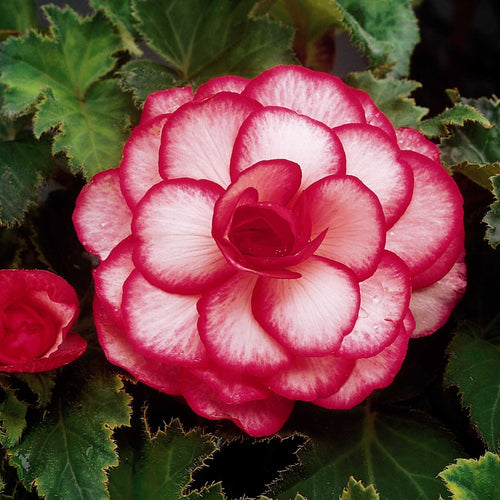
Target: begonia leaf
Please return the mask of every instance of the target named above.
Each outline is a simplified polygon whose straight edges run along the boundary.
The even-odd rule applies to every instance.
[[[120,466],[109,473],[111,499],[164,498],[179,498],[190,497],[185,489],[194,471],[204,465],[204,461],[216,450],[217,446],[212,436],[205,434],[198,429],[186,432],[178,420],[174,420],[165,429],[152,436],[148,434],[140,450],[135,451],[130,448],[120,449]],[[194,498],[218,498],[215,494],[215,490],[207,491],[208,497],[202,495]]]
[[[395,127],[410,127],[417,128],[420,121],[427,113],[428,109],[416,105],[414,99],[408,96],[415,90],[419,88],[421,84],[415,81],[391,78],[391,77],[379,79],[375,78],[371,72],[365,71],[366,72],[352,73],[346,79],[348,85],[368,92],[377,105],[387,116]]]
[[[286,500],[297,491],[310,498],[338,498],[351,475],[366,484],[373,484],[382,498],[404,498],[434,500],[446,491],[436,476],[442,469],[461,453],[448,434],[438,424],[414,413],[395,414],[372,410],[367,406],[349,411],[309,413],[307,429],[303,431],[311,438],[298,453],[300,465],[282,474],[282,478],[271,486],[271,496]]]
[[[415,14],[409,3],[398,0],[387,0],[383,2],[376,2],[364,0],[337,0],[336,2],[343,14],[343,25],[350,35],[352,42],[367,56],[371,67],[383,74],[389,73],[395,77],[408,76],[410,57],[420,38]]]
[[[455,464],[449,466],[443,471],[439,475],[444,481],[447,487],[453,496],[453,500],[487,500],[500,498],[500,457],[490,452],[488,452],[477,460],[471,459],[458,459]]]
[[[372,484],[365,488],[361,481],[356,481],[353,477],[349,477],[349,481],[347,486],[342,493],[340,500],[379,500],[379,496]]]
[[[496,248],[500,243],[500,174],[491,177],[491,182],[493,186],[493,193],[496,199],[491,205],[489,212],[485,216],[483,220],[488,226],[486,233],[486,238],[492,247]]]
[[[249,13],[255,1],[251,0],[235,2],[228,0],[174,0],[167,5],[151,0],[134,0],[134,12],[140,23],[137,28],[153,49],[175,68],[180,79],[202,82],[212,77],[231,73],[245,77],[252,77],[264,70],[279,63],[283,64],[295,62],[290,49],[293,32],[290,28],[266,19],[249,19]]]
[[[7,141],[0,143],[0,224],[10,226],[21,223],[30,205],[38,199],[43,182],[55,165],[50,154],[50,144],[44,141]]]
[[[25,382],[33,393],[37,396],[37,402],[39,406],[43,408],[47,406],[51,399],[53,389],[54,389],[56,381],[56,372],[52,370],[47,372],[29,373],[21,373],[17,374],[17,378]]]
[[[105,469],[119,464],[112,436],[113,429],[119,426],[129,425],[130,415],[130,397],[124,392],[121,380],[115,376],[97,375],[85,383],[77,394],[66,397],[62,394],[40,422],[34,425],[18,445],[9,449],[10,463],[17,467],[19,477],[27,487],[32,484],[36,485],[39,495],[45,495],[47,499],[58,498],[76,498],[93,500],[99,498],[107,498],[106,478]]]
[[[112,54],[121,49],[120,38],[113,33],[113,27],[101,12],[90,18],[82,18],[69,8],[62,10],[54,6],[46,6],[44,10],[51,24],[50,37],[44,37],[31,30],[25,37],[8,39],[0,49],[0,83],[5,85],[2,110],[9,119],[35,110],[34,131],[37,136],[57,126],[53,152],[65,151],[74,170],[81,168],[88,178],[100,170],[116,167],[120,160],[123,144],[126,139],[125,128],[129,121],[130,106],[128,96],[120,92],[112,80],[98,81],[113,68],[116,61]]]
[[[19,441],[26,426],[26,420],[27,404],[18,400],[13,389],[9,388],[6,388],[5,393],[5,399],[0,404],[0,442],[3,446],[8,447],[14,446]]]
[[[491,450],[498,450],[500,435],[500,374],[498,368],[500,364],[500,345],[482,337],[480,328],[473,324],[467,323],[462,325],[456,333],[448,349],[449,355],[449,362],[445,374],[445,385],[457,385],[462,399],[462,405],[469,410],[471,419],[485,442]],[[500,338],[500,331],[496,331],[496,339]]]
[[[193,492],[188,496],[189,500],[227,500],[227,498],[223,492],[221,483],[217,483],[212,485],[203,487],[200,491]]]
[[[34,0],[17,0],[14,8],[11,0],[0,0],[0,41],[11,35],[16,35],[24,32],[30,28],[38,25],[37,19],[36,4]]]

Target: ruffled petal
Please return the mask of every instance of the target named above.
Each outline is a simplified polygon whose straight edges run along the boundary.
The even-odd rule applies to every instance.
[[[236,404],[227,404],[220,400],[212,389],[196,377],[192,376],[183,378],[183,394],[187,402],[196,413],[208,419],[229,419],[248,434],[255,437],[271,435],[278,431],[284,424],[288,418],[294,406],[294,402],[276,395],[263,399]]]
[[[160,115],[172,113],[177,110],[180,106],[193,100],[193,94],[191,86],[180,88],[174,88],[160,91],[149,95],[145,101],[141,117],[141,123],[142,123],[157,117]]]
[[[203,100],[211,96],[220,92],[226,92],[241,93],[250,81],[245,78],[234,76],[223,76],[219,77],[216,77],[201,85],[196,92],[194,100],[198,101]]]
[[[124,148],[123,155],[119,170],[121,190],[130,207],[133,209],[151,187],[162,180],[159,174],[158,167],[158,157],[162,131],[164,125],[168,119],[168,115],[161,115],[153,119],[139,125],[133,130],[131,135]]]
[[[328,175],[345,173],[345,155],[340,141],[330,128],[319,122],[284,108],[267,107],[251,114],[242,125],[235,142],[231,163],[231,176],[233,180],[237,178],[239,173],[261,160],[280,159],[286,159],[298,164],[301,168],[303,188]]]
[[[244,372],[257,376],[264,376],[284,367],[290,362],[290,357],[286,350],[265,332],[255,319],[252,313],[251,298],[257,277],[251,274],[240,272],[234,276],[222,285],[204,294],[198,304],[200,318],[198,324],[200,335],[210,355],[218,365],[239,372]]]
[[[329,176],[315,183],[303,192],[297,203],[297,208],[309,214],[312,226],[311,233],[311,239],[315,238],[326,229],[328,230],[321,244],[314,254],[342,263],[351,269],[361,281],[373,273],[376,268],[381,257],[385,241],[385,221],[381,206],[377,198],[359,179],[349,176]]]
[[[200,339],[197,328],[198,315],[196,307],[199,296],[191,296],[179,295],[166,292],[152,285],[136,270],[130,276],[124,284],[122,314],[128,340],[135,350],[151,359],[155,359],[163,363],[173,363],[188,366],[199,365],[206,362],[206,351]]]
[[[134,349],[128,340],[122,323],[115,320],[101,304],[97,296],[94,298],[94,320],[100,344],[108,360],[112,363],[125,369],[140,381],[154,388],[172,395],[177,395],[181,394],[180,380],[181,368],[177,365],[165,364],[143,356]]]
[[[376,194],[383,208],[387,227],[391,227],[406,209],[411,199],[413,188],[413,173],[411,169],[402,159],[401,153],[395,140],[390,138],[381,129],[368,125],[357,124],[339,127],[334,130],[340,138],[346,154],[346,174],[356,176],[371,190]]]
[[[464,255],[463,251],[458,260],[448,273],[438,281],[427,287],[413,290],[410,305],[410,309],[416,321],[416,328],[411,337],[420,337],[428,335],[434,332],[445,324],[453,308],[463,295],[465,291],[466,283],[466,267],[464,261]]]
[[[261,107],[257,102],[234,93],[224,92],[202,101],[198,101],[184,106],[175,113],[171,115],[163,131],[159,157],[160,175],[166,179],[171,179],[187,177],[193,179],[204,179],[212,181],[226,188],[230,183],[230,161],[234,142],[241,125],[248,115]]]
[[[293,268],[302,275],[297,279],[287,279],[259,278],[253,296],[252,304],[255,317],[267,332],[291,352],[299,356],[322,356],[335,353],[341,344],[343,336],[352,330],[356,320],[360,301],[358,284],[352,272],[342,265],[317,256],[313,256]]]
[[[407,150],[419,153],[438,163],[440,162],[440,153],[437,145],[429,140],[421,133],[414,129],[402,127],[396,130],[396,136],[400,150]]]
[[[404,214],[387,233],[386,249],[396,253],[408,266],[412,275],[416,274],[429,267],[445,250],[450,244],[463,230],[463,211],[462,207],[463,199],[454,181],[440,164],[432,161],[418,153],[408,152],[403,152],[404,158],[414,171],[414,187],[413,196],[409,205]]]
[[[262,73],[248,84],[242,94],[259,102],[265,106],[277,106],[287,108],[319,121],[330,127],[334,127],[347,123],[366,123],[364,111],[355,93],[337,77],[324,73],[316,72],[300,66],[277,66]]]
[[[162,182],[151,189],[136,208],[133,223],[133,232],[136,244],[133,258],[136,265],[150,282],[171,293],[196,294],[212,287],[228,278],[235,270],[228,264],[211,235],[212,217],[215,203],[222,192],[221,187],[209,181],[196,181],[189,178]]]
[[[371,277],[360,283],[361,302],[358,316],[354,329],[344,338],[338,355],[351,358],[372,357],[393,342],[400,330],[401,323],[407,312],[410,299],[411,284],[407,267],[398,257],[389,252],[385,252],[376,271]]]
[[[76,201],[75,209],[73,213],[73,223],[79,239],[87,251],[99,256],[102,260],[106,259],[113,248],[121,241],[131,234],[130,228],[132,217],[131,212],[120,189],[119,169],[112,169],[96,174],[82,190]]]

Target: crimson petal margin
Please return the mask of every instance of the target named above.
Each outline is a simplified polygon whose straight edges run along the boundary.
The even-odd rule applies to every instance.
[[[174,112],[182,105],[193,100],[193,92],[191,86],[186,86],[188,87],[175,88],[159,91],[148,96],[144,104],[141,116],[141,123],[145,122],[163,114],[168,114]]]
[[[123,298],[123,320],[129,342],[137,352],[163,363],[173,363],[185,366],[194,366],[206,363],[206,352],[198,334],[197,327],[198,316],[196,305],[199,297],[173,294],[164,291],[150,284],[136,269],[124,283]]]
[[[438,147],[421,133],[414,129],[403,127],[396,129],[396,136],[398,144],[401,150],[407,150],[419,153],[427,157],[436,162],[440,163],[440,153]]]
[[[274,107],[267,107],[253,113],[243,122],[235,142],[231,162],[231,176],[233,180],[237,178],[238,174],[252,165],[262,160],[281,159],[286,159],[298,164],[302,171],[302,188],[305,188],[314,182],[328,175],[345,173],[345,155],[340,141],[330,128],[317,121],[284,108]]]
[[[251,81],[242,93],[242,95],[256,100],[265,106],[277,106],[287,108],[319,121],[330,127],[334,127],[347,123],[366,123],[364,110],[357,97],[357,92],[353,92],[351,88],[344,84],[341,79],[335,76],[310,70],[310,69],[298,66],[277,66],[262,73]]]
[[[176,179],[158,184],[151,189],[135,209],[133,224],[133,232],[136,244],[133,256],[134,263],[151,283],[171,293],[190,294],[198,294],[225,280],[236,271],[224,258],[212,236],[212,217],[215,203],[223,191],[221,187],[209,181],[186,179]]]
[[[241,124],[249,114],[262,107],[255,101],[234,93],[222,92],[208,99],[187,104],[171,115],[169,120],[164,128],[159,153],[159,167],[160,175],[166,179],[182,178],[203,179],[212,181],[226,188],[230,183],[230,161],[234,142]]]
[[[302,274],[299,279],[276,279],[260,277],[253,293],[252,307],[254,315],[265,331],[295,355],[307,357],[334,354],[340,346],[344,335],[351,331],[355,323],[360,303],[359,286],[352,272],[341,264],[316,256],[312,257],[291,269]]]
[[[214,362],[218,365],[240,373],[246,373],[257,376],[265,376],[290,364],[290,356],[283,347],[267,334],[257,322],[252,314],[251,299],[257,278],[254,274],[239,272],[224,284],[204,294],[198,303],[198,309],[200,316],[198,327],[201,338]]]
[[[201,85],[197,90],[195,94],[194,100],[198,101],[203,100],[219,92],[226,92],[241,93],[248,84],[250,80],[242,77],[232,76],[228,76],[216,77]]]
[[[119,172],[117,168],[98,173],[85,185],[77,198],[73,215],[73,223],[79,239],[86,250],[98,256],[102,260],[106,259],[113,248],[121,241],[130,235],[130,227],[132,215],[120,189]]]

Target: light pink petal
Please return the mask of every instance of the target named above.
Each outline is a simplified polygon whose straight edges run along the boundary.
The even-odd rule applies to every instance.
[[[464,232],[462,231],[453,239],[447,249],[427,268],[411,277],[412,283],[413,290],[426,287],[434,283],[443,277],[453,267],[464,247]]]
[[[364,111],[355,93],[337,77],[324,73],[316,72],[300,66],[277,66],[264,72],[250,82],[241,94],[256,100],[265,106],[277,106],[287,108],[319,121],[330,127],[334,127],[347,123],[366,123]]]
[[[344,335],[351,331],[355,323],[360,301],[358,284],[351,271],[342,265],[319,257],[313,256],[292,269],[302,274],[299,279],[285,279],[259,278],[253,296],[253,309],[255,317],[267,332],[291,352],[299,356],[322,356],[335,353],[339,347]]]
[[[381,257],[385,241],[385,222],[381,206],[377,198],[359,179],[349,176],[329,176],[315,183],[303,192],[297,203],[297,208],[309,213],[312,225],[311,239],[315,238],[326,229],[328,229],[323,241],[314,254],[342,263],[347,266],[356,274],[359,280],[364,279],[373,273]]]
[[[403,161],[401,153],[395,140],[387,136],[381,129],[368,125],[347,125],[334,129],[341,140],[346,156],[346,174],[356,176],[371,190],[376,194],[383,208],[387,227],[392,226],[408,206],[412,195],[413,187],[413,174],[411,168]]]
[[[249,114],[261,107],[257,102],[234,93],[223,92],[203,101],[198,101],[184,106],[171,116],[163,130],[159,159],[160,175],[166,179],[171,179],[187,177],[194,179],[208,179],[226,188],[230,183],[230,161],[234,142],[241,124]]]
[[[303,188],[329,174],[345,174],[345,156],[340,141],[330,128],[317,121],[283,108],[267,107],[251,114],[242,125],[235,142],[231,163],[231,178],[236,179],[239,173],[261,160],[280,159],[286,159],[295,162],[301,167]]]
[[[337,391],[345,382],[348,378],[354,367],[355,361],[335,356],[324,356],[320,357],[297,357],[290,366],[279,371],[264,380],[273,391],[285,397],[295,400],[311,401],[323,397],[325,397]]]
[[[200,317],[198,326],[202,340],[211,356],[219,366],[226,367],[231,370],[258,376],[267,375],[287,365],[290,361],[290,357],[286,350],[264,331],[255,319],[252,313],[251,297],[258,277],[251,274],[240,272],[234,276],[222,285],[204,294],[198,305]]]
[[[102,260],[106,259],[112,249],[121,241],[130,235],[130,227],[132,215],[120,189],[119,173],[118,169],[112,169],[96,174],[82,190],[76,201],[75,209],[73,213],[73,222],[79,239],[87,251],[99,256]]]
[[[401,326],[400,332],[392,344],[376,355],[368,358],[361,358],[357,360],[354,369],[346,383],[335,393],[326,398],[319,398],[313,403],[326,408],[335,409],[350,409],[359,404],[376,389],[384,388],[391,384],[402,365],[406,354],[408,344],[409,336],[404,327]]]
[[[372,357],[393,342],[400,330],[401,323],[407,312],[410,299],[411,284],[407,267],[398,257],[389,252],[385,252],[377,269],[371,277],[360,283],[361,302],[356,323],[352,331],[344,338],[338,355],[350,358]]]
[[[224,280],[234,272],[233,267],[229,265],[211,235],[214,204],[222,192],[221,187],[209,181],[198,181],[190,179],[176,179],[158,184],[151,189],[135,209],[133,224],[133,232],[136,245],[133,258],[136,265],[150,282],[172,293],[196,294]]]
[[[404,158],[413,169],[415,182],[412,200],[404,214],[387,233],[386,249],[396,253],[408,266],[412,275],[416,274],[429,267],[446,249],[454,238],[463,231],[463,211],[462,207],[463,199],[454,181],[441,165],[417,153],[409,152],[403,152]]]
[[[142,123],[133,130],[131,136],[125,145],[119,171],[120,177],[120,183],[123,194],[129,206],[133,209],[151,187],[162,180],[159,174],[158,167],[158,158],[162,129],[168,118],[168,115],[160,115],[152,120]]]
[[[284,424],[288,418],[294,406],[294,402],[276,395],[267,398],[232,405],[222,402],[211,388],[193,375],[192,377],[183,379],[183,394],[187,402],[196,413],[208,419],[229,419],[248,434],[255,437],[271,435],[278,431]]]
[[[465,291],[466,283],[466,267],[464,261],[463,251],[458,260],[448,273],[438,281],[431,285],[424,288],[413,290],[410,305],[410,309],[416,321],[416,328],[411,337],[420,337],[428,335],[434,332],[445,324],[452,310],[456,304],[461,298]]]
[[[195,94],[194,100],[197,101],[203,100],[211,96],[220,92],[226,92],[241,93],[247,85],[250,80],[241,77],[233,76],[223,76],[219,77],[213,78],[199,87]]]
[[[255,377],[229,371],[214,365],[206,368],[193,368],[185,371],[184,377],[192,377],[193,374],[205,383],[214,391],[223,403],[230,404],[239,404],[250,401],[268,398],[271,394],[271,391],[263,385],[261,380]]]
[[[193,100],[193,94],[191,86],[180,88],[174,88],[160,91],[149,95],[145,101],[141,117],[141,123],[142,123],[157,117],[160,115],[172,113],[178,109],[182,105]]]
[[[389,119],[386,116],[375,104],[368,93],[359,89],[351,89],[355,94],[364,110],[367,124],[372,125],[381,129],[393,139],[395,139],[395,131],[393,126]]]
[[[142,382],[154,388],[173,395],[181,394],[180,380],[181,368],[177,365],[165,364],[143,356],[134,349],[128,340],[122,323],[115,321],[106,308],[102,306],[97,296],[94,298],[94,319],[99,341],[108,360],[112,363],[125,369]]]
[[[122,314],[128,340],[135,350],[147,357],[165,363],[173,363],[188,366],[199,365],[206,361],[206,353],[197,331],[198,314],[196,308],[198,296],[188,296],[171,294],[153,286],[136,270],[130,276],[124,284]]]
[[[396,131],[396,135],[399,147],[403,150],[408,150],[419,153],[427,157],[436,162],[440,162],[440,153],[437,145],[426,138],[423,134],[412,128],[398,128]]]
[[[106,307],[108,314],[112,315],[117,321],[121,319],[121,309],[123,289],[123,284],[130,274],[134,269],[134,265],[132,260],[133,240],[129,237],[116,246],[105,261],[101,262],[99,266],[93,271],[95,286],[95,291],[98,296],[103,307]]]

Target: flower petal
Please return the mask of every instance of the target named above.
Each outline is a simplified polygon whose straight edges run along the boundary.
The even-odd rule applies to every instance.
[[[143,356],[134,349],[128,340],[122,322],[116,322],[96,296],[94,300],[94,320],[100,344],[108,360],[112,363],[125,369],[142,382],[152,387],[172,395],[177,395],[181,394],[180,380],[181,368],[177,365],[165,364]]]
[[[349,176],[329,176],[311,185],[308,189],[304,190],[296,205],[297,209],[309,212],[312,225],[311,234],[311,239],[315,238],[326,229],[328,230],[321,244],[314,254],[342,263],[351,269],[361,281],[373,273],[381,257],[385,241],[385,222],[381,206],[377,198],[359,179]]]
[[[158,167],[158,157],[162,130],[164,125],[168,119],[168,115],[161,115],[153,119],[140,124],[133,131],[123,150],[123,155],[119,170],[121,190],[130,207],[133,209],[151,187],[162,180],[159,174]]]
[[[290,357],[286,351],[272,338],[265,332],[252,315],[251,298],[257,277],[249,273],[239,272],[225,283],[204,294],[198,304],[200,318],[198,324],[200,335],[210,355],[218,365],[239,372],[244,372],[258,376],[266,375],[284,367],[289,363]]]
[[[211,96],[220,92],[231,92],[240,94],[248,84],[250,80],[241,77],[233,76],[222,76],[220,77],[216,77],[201,85],[196,92],[194,100],[197,101],[203,100]]]
[[[76,201],[75,209],[73,213],[73,222],[79,239],[87,251],[99,256],[102,260],[106,259],[113,248],[121,241],[130,235],[130,227],[132,215],[120,189],[119,169],[112,169],[96,174],[82,190]]]
[[[410,309],[416,321],[416,328],[411,337],[419,337],[428,335],[434,332],[445,324],[453,308],[465,292],[466,282],[466,267],[464,261],[463,251],[455,264],[447,274],[435,283],[423,288],[413,290],[410,305]]]
[[[418,153],[408,152],[403,152],[403,157],[414,170],[414,187],[413,196],[409,205],[404,214],[387,233],[386,249],[396,253],[408,265],[412,276],[427,268],[441,255],[450,244],[463,230],[463,222],[462,197],[455,182],[440,164],[432,161]]]
[[[249,83],[242,94],[259,102],[265,106],[277,106],[287,108],[319,121],[330,127],[334,127],[347,123],[366,123],[365,114],[356,94],[337,77],[324,73],[316,72],[300,66],[277,66],[269,70],[265,71]]]
[[[413,174],[411,169],[402,159],[401,153],[395,140],[390,138],[381,129],[368,125],[357,124],[339,127],[334,130],[341,140],[346,156],[346,174],[356,176],[371,190],[376,194],[383,208],[387,227],[391,227],[406,209],[411,199],[413,188]]]
[[[361,302],[356,323],[352,331],[345,336],[338,354],[350,358],[372,357],[393,342],[400,330],[401,323],[408,310],[411,288],[409,274],[407,267],[397,256],[389,252],[385,252],[377,269],[371,277],[360,283]]]
[[[166,179],[184,178],[203,179],[210,180],[224,187],[228,186],[230,182],[230,161],[234,142],[241,124],[249,114],[261,107],[257,102],[234,93],[224,92],[202,101],[198,101],[184,106],[171,116],[163,130],[159,159],[160,175]]]
[[[287,109],[275,107],[267,107],[253,113],[243,122],[235,142],[231,163],[231,178],[236,179],[239,173],[261,160],[280,159],[286,159],[295,162],[301,167],[302,175],[302,188],[306,187],[317,180],[331,174],[345,174],[345,155],[340,141],[330,128],[321,123]]]
[[[400,150],[407,150],[419,153],[438,163],[440,162],[440,153],[438,147],[421,133],[414,129],[402,127],[396,130],[396,136]]]
[[[149,95],[145,102],[141,116],[141,123],[142,123],[157,117],[160,115],[172,113],[178,109],[182,105],[193,100],[193,94],[191,86],[186,87],[167,89]]]
[[[151,189],[135,209],[133,224],[133,232],[136,244],[133,258],[136,265],[150,282],[172,293],[197,294],[223,281],[234,272],[233,267],[229,265],[220,251],[211,234],[212,216],[215,202],[222,192],[221,187],[209,181],[197,181],[190,179],[176,179],[158,184]]]
[[[190,407],[197,413],[208,419],[229,419],[251,436],[257,437],[271,435],[278,431],[284,424],[288,418],[294,406],[294,402],[276,395],[272,395],[268,398],[236,404],[227,404],[221,401],[213,390],[196,377],[183,378],[183,394]]]
[[[290,366],[278,371],[265,379],[269,387],[275,392],[290,399],[307,401],[311,401],[319,398],[328,396],[338,390],[346,382],[354,367],[356,361],[334,356],[323,356],[321,357],[296,357]]]
[[[299,279],[287,279],[259,278],[254,292],[252,304],[255,317],[267,332],[291,352],[299,356],[322,356],[335,353],[341,344],[343,336],[352,330],[356,320],[360,301],[358,284],[351,271],[342,265],[317,256],[313,256],[292,269],[302,274]]]
[[[188,366],[199,365],[206,361],[206,353],[197,331],[198,314],[196,308],[199,296],[192,296],[178,295],[166,292],[150,284],[136,269],[125,282],[123,293],[123,304],[122,308],[123,320],[129,341],[135,350],[151,359],[155,359],[163,363],[173,363]]]

